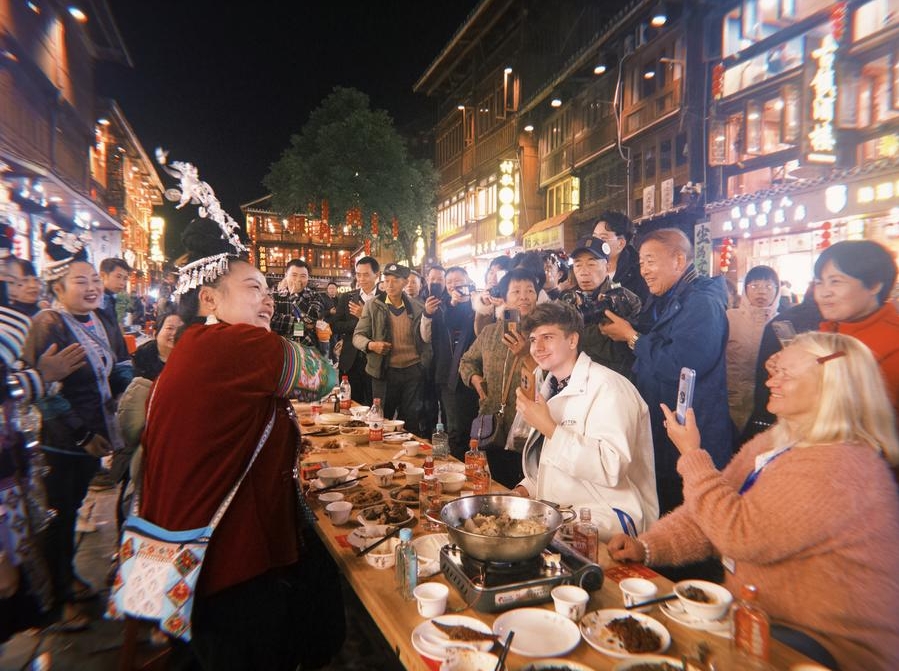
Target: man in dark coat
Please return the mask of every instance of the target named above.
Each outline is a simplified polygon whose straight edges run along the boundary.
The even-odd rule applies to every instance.
[[[371,377],[366,373],[366,355],[355,347],[352,342],[353,333],[365,304],[376,296],[376,287],[380,271],[380,266],[377,260],[370,256],[364,256],[358,260],[355,267],[356,280],[356,289],[339,295],[336,312],[332,325],[333,331],[342,341],[339,363],[340,374],[347,375],[351,386],[351,398],[361,405],[372,405]]]

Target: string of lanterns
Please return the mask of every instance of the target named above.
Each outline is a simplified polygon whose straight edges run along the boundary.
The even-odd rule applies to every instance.
[[[734,239],[727,237],[723,239],[721,252],[720,255],[719,266],[722,273],[726,273],[729,271],[734,255]]]

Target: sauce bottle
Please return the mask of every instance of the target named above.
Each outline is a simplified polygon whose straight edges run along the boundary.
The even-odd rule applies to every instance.
[[[600,544],[598,527],[592,523],[592,517],[590,508],[586,507],[582,507],[579,511],[579,520],[574,526],[571,544],[578,552],[595,564],[598,559],[598,549]]]
[[[740,598],[735,605],[733,613],[733,644],[734,648],[742,658],[757,662],[765,662],[769,661],[770,641],[770,624],[768,616],[757,604],[758,590],[756,586],[751,584],[745,584],[740,591]]]
[[[486,453],[479,449],[479,444],[477,439],[471,439],[469,443],[469,450],[464,454],[465,471],[466,477],[469,484],[473,485],[475,480],[475,472],[478,466],[486,468],[487,464]]]

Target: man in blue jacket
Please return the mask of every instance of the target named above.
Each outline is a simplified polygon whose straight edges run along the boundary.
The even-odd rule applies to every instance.
[[[709,452],[719,470],[727,464],[733,453],[733,429],[729,415],[726,390],[725,349],[728,337],[728,325],[725,314],[727,293],[721,278],[710,279],[699,276],[692,262],[692,249],[688,237],[679,229],[660,229],[646,234],[639,248],[640,271],[651,293],[640,314],[636,327],[610,312],[605,313],[613,323],[601,328],[608,337],[628,343],[635,355],[634,382],[650,409],[655,458],[656,477],[661,515],[683,503],[682,481],[676,469],[679,452],[668,438],[660,404],[676,407],[679,376],[682,366],[696,371],[693,406],[705,449]]]

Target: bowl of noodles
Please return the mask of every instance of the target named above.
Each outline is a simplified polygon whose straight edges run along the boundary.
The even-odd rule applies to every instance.
[[[564,515],[547,503],[513,495],[488,494],[463,497],[449,502],[442,508],[440,516],[452,543],[457,544],[468,556],[485,561],[521,561],[537,556],[550,543],[556,532],[562,525],[573,520],[573,512],[571,517]]]

